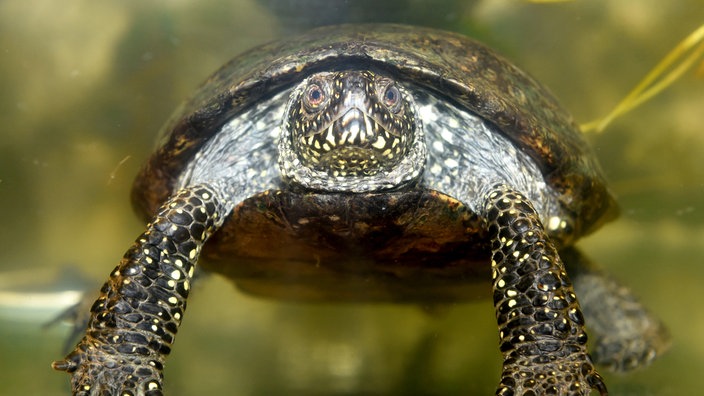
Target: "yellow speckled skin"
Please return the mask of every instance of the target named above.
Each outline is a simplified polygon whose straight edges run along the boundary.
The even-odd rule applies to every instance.
[[[165,358],[169,353],[184,312],[196,263],[203,244],[220,225],[227,211],[219,198],[220,194],[210,186],[202,185],[181,191],[163,205],[152,222],[125,255],[101,290],[100,296],[91,309],[91,316],[85,336],[65,359],[53,363],[53,368],[71,373],[73,395],[92,395],[157,396],[162,394],[162,371]]]
[[[555,247],[550,242],[535,210],[524,196],[508,187],[501,185],[491,190],[486,200],[484,215],[492,242],[492,260],[493,296],[500,336],[500,348],[504,356],[504,367],[497,395],[505,396],[514,395],[530,396],[539,395],[562,395],[585,396],[590,394],[592,388],[599,390],[601,395],[607,395],[606,387],[601,377],[597,372],[587,351],[587,337],[584,327],[584,318],[573,288]]]

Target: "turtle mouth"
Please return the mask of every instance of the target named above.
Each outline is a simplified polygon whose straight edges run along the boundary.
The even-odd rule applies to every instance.
[[[318,133],[311,134],[307,136],[301,135],[298,139],[299,153],[313,164],[317,168],[330,170],[334,176],[344,176],[349,173],[371,175],[388,166],[392,165],[401,155],[406,142],[406,135],[400,135],[382,125],[380,121],[359,108],[352,108],[320,128]]]
[[[412,143],[415,130],[415,119],[409,104],[410,97],[389,78],[381,78],[368,71],[349,71],[347,72],[321,73],[304,82],[292,97],[286,128],[290,130],[294,150],[303,165],[336,176],[367,176],[390,170],[400,162]]]

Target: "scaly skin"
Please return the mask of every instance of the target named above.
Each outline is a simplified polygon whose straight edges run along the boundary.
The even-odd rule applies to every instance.
[[[128,251],[101,290],[101,295],[91,309],[91,317],[86,335],[65,359],[54,363],[53,368],[71,373],[73,395],[162,395],[163,365],[173,342],[184,311],[193,273],[202,245],[220,225],[228,209],[213,187],[201,185],[182,190],[162,207],[154,220]],[[488,196],[484,213],[493,241],[492,268],[494,279],[494,298],[505,365],[497,395],[588,395],[593,387],[606,396],[606,389],[586,350],[586,336],[581,311],[557,252],[549,242],[537,214],[525,197],[505,186],[496,186]]]
[[[488,195],[484,207],[484,214],[492,241],[492,256],[493,296],[500,336],[500,347],[504,357],[503,373],[496,394],[504,396],[513,395],[589,395],[592,389],[597,389],[602,396],[608,393],[601,377],[596,371],[587,350],[587,336],[584,329],[584,321],[576,296],[557,252],[550,242],[536,212],[528,200],[519,193],[504,185],[496,185]]]
[[[664,353],[670,345],[669,334],[663,323],[642,305],[629,289],[599,269],[573,247],[560,252],[572,277],[574,287],[579,296],[585,318],[589,326],[592,348],[592,356],[597,364],[616,372],[624,372],[647,366],[657,357]]]
[[[198,185],[180,191],[162,206],[154,220],[126,253],[101,290],[101,295],[91,308],[91,316],[85,336],[65,359],[52,364],[54,369],[65,371],[71,374],[73,395],[140,395],[151,396],[162,395],[163,364],[170,351],[184,312],[194,270],[202,245],[221,224],[227,210],[215,189],[207,185]]]

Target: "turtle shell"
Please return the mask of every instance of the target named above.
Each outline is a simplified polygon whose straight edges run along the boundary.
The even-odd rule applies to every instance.
[[[132,193],[134,207],[148,219],[173,192],[181,173],[203,146],[227,122],[260,101],[269,98],[317,71],[357,67],[374,67],[412,85],[421,87],[486,120],[536,163],[571,221],[571,227],[552,237],[563,247],[616,215],[616,205],[606,186],[599,167],[571,117],[545,88],[489,48],[462,35],[426,28],[397,25],[347,25],[321,28],[300,36],[260,46],[237,56],[209,78],[175,114],[162,131],[158,147],[136,179]],[[285,269],[291,277],[302,277],[306,270],[282,264],[301,256],[335,260],[354,252],[354,246],[365,246],[364,260],[392,263],[386,267],[375,266],[383,276],[402,277],[407,281],[401,288],[412,287],[415,268],[436,268],[435,278],[417,274],[418,283],[444,285],[446,279],[473,279],[478,267],[484,267],[481,278],[486,278],[487,264],[488,251],[481,235],[481,220],[459,202],[441,192],[420,189],[401,193],[351,194],[304,194],[287,191],[264,192],[241,203],[203,251],[205,258],[215,264],[239,256],[246,245],[248,258],[266,258],[256,264],[235,266],[211,265],[214,269],[236,278],[267,278],[267,274]],[[290,247],[281,253],[271,252],[271,241],[291,247],[301,240],[306,241],[304,251],[294,254]],[[357,208],[354,215],[340,219],[337,213],[346,208]],[[327,275],[300,282],[320,283]],[[430,218],[423,226],[411,219]],[[333,291],[335,275],[329,275],[328,283]],[[384,247],[370,248],[375,241],[383,241]],[[412,250],[413,261],[403,255]],[[333,229],[331,233],[320,233],[321,229]],[[253,284],[252,289],[270,287]],[[369,279],[360,275],[362,284]],[[266,295],[277,292],[262,290]]]

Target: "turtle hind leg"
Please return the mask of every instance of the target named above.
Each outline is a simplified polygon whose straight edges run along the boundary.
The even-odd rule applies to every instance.
[[[583,317],[575,294],[556,250],[550,242],[536,212],[528,200],[518,192],[504,185],[496,185],[487,195],[483,209],[492,243],[492,260],[493,296],[500,336],[500,347],[504,357],[503,373],[496,395],[589,395],[592,389],[596,389],[603,395],[607,394],[606,386],[595,368],[587,351]]]
[[[218,228],[229,211],[220,193],[210,185],[198,185],[181,190],[161,207],[154,220],[126,253],[103,286],[100,295],[91,308],[91,315],[85,335],[72,352],[65,359],[52,363],[54,369],[70,373],[73,395],[110,395],[155,396],[162,395],[163,364],[170,351],[184,312],[196,263],[203,243]]]
[[[592,351],[594,359],[597,363],[617,372],[623,372],[647,366],[658,356],[664,353],[669,347],[669,334],[662,322],[643,307],[630,290],[600,270],[576,249],[568,248],[561,253],[572,276],[573,283],[579,297],[592,339]]]

